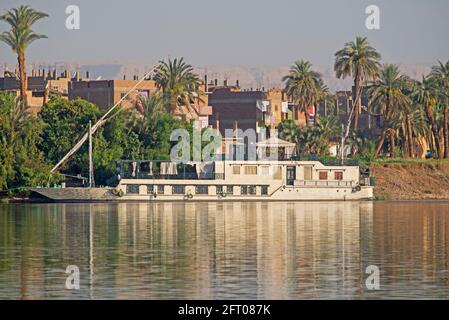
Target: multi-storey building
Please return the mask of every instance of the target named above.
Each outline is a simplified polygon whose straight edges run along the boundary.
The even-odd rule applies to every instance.
[[[288,102],[285,95],[281,89],[275,88],[269,90],[261,89],[256,89],[242,90],[239,85],[238,81],[233,85],[229,86],[225,80],[220,87],[216,81],[209,84],[207,88],[209,93],[209,103],[212,107],[212,115],[208,118],[212,126],[219,129],[223,136],[226,129],[231,130],[239,129],[244,130],[251,129],[258,133],[263,131],[267,133],[272,129],[276,128],[281,122],[287,118],[288,112]]]

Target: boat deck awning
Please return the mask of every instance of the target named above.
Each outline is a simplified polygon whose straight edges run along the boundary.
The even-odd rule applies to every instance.
[[[273,137],[266,140],[258,142],[256,145],[258,147],[278,148],[282,147],[287,148],[295,148],[296,146],[296,144],[280,139],[276,137]]]

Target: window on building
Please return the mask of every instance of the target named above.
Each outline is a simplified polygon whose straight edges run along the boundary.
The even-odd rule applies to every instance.
[[[185,186],[181,185],[174,185],[172,188],[172,194],[185,194]]]
[[[153,194],[154,192],[154,186],[152,185],[147,185],[147,194]]]
[[[234,186],[227,186],[227,188],[226,193],[230,195],[233,195],[234,193]]]
[[[163,185],[158,185],[157,188],[157,193],[163,195],[165,191],[165,186]]]
[[[336,180],[343,180],[343,172],[340,172],[338,171],[334,173],[335,179]]]
[[[257,175],[257,166],[245,166],[245,175]]]
[[[126,189],[126,193],[129,194],[139,194],[139,185],[127,185]]]
[[[216,186],[216,194],[218,195],[223,194],[223,186]]]
[[[248,187],[246,186],[241,186],[241,195],[247,195],[248,193]]]
[[[268,195],[268,186],[261,186],[261,195]]]
[[[196,186],[196,194],[201,195],[206,195],[208,194],[208,190],[209,186]]]
[[[256,186],[248,186],[248,194],[252,195],[256,195]]]
[[[233,174],[236,175],[240,175],[240,166],[233,166]]]
[[[326,171],[320,171],[319,174],[319,180],[328,180],[328,172]]]

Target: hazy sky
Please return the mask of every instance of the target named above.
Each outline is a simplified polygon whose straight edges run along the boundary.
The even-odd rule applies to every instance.
[[[357,35],[368,36],[370,41],[383,55],[385,61],[399,63],[432,63],[438,59],[449,60],[449,0],[224,0],[125,0],[0,0],[0,12],[23,3],[48,13],[50,17],[36,25],[35,30],[48,36],[48,40],[40,40],[30,46],[27,56],[30,63],[54,63],[61,62],[94,63],[127,63],[134,62],[151,64],[166,56],[183,56],[191,63],[198,66],[215,65],[228,66],[287,65],[299,58],[310,59],[314,64],[331,65],[335,51]],[[365,28],[365,7],[371,4],[379,5],[381,12],[381,31],[370,31]],[[81,15],[81,29],[69,31],[65,27],[65,8],[73,3],[79,6]],[[6,45],[0,43],[0,63],[15,63],[15,58]],[[0,31],[4,31],[8,26],[0,22]]]

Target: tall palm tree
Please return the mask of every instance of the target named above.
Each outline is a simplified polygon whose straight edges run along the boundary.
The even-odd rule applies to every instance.
[[[448,113],[449,105],[449,60],[444,65],[440,60],[437,65],[432,67],[431,76],[439,85],[439,87],[444,106],[443,113],[443,127],[444,149],[444,157],[449,159],[449,138],[448,117],[449,117]]]
[[[321,74],[313,70],[312,69],[312,64],[308,61],[298,59],[290,69],[289,74],[283,77],[282,81],[286,82],[285,87],[285,91],[290,98],[299,106],[299,111],[306,113],[306,125],[309,126],[309,120],[307,114],[307,107],[316,103],[321,95],[321,90],[324,86],[323,82],[321,78]]]
[[[355,91],[354,116],[354,129],[357,130],[358,126],[359,113],[361,108],[361,98],[363,85],[367,81],[376,79],[381,66],[380,63],[381,55],[377,52],[375,48],[371,47],[368,42],[366,37],[357,37],[355,41],[352,41],[345,44],[344,48],[335,53],[335,59],[334,70],[336,73],[337,78],[345,78],[349,76],[353,78]]]
[[[370,105],[370,109],[375,112],[383,115],[386,126],[383,131],[378,141],[375,151],[375,156],[378,156],[384,143],[387,133],[388,133],[390,144],[390,156],[395,157],[395,130],[391,123],[395,115],[402,110],[406,110],[410,108],[411,102],[405,91],[407,87],[408,78],[400,74],[398,65],[386,64],[381,71],[378,80],[369,85],[368,90],[371,98]]]
[[[437,83],[434,78],[424,77],[421,82],[417,81],[414,86],[413,91],[413,99],[423,107],[430,126],[431,131],[433,135],[433,139],[435,142],[435,146],[436,152],[439,158],[441,157],[441,147],[439,134],[436,119],[434,114],[434,110],[438,102],[438,98]]]
[[[48,16],[46,13],[37,11],[25,5],[22,5],[17,8],[10,9],[4,14],[0,16],[0,21],[4,21],[10,25],[11,30],[0,34],[0,40],[10,46],[13,52],[17,54],[19,69],[20,91],[20,95],[23,103],[26,105],[26,97],[27,83],[25,65],[25,52],[30,44],[39,39],[46,38],[46,36],[35,33],[32,29],[32,26],[38,21]]]
[[[171,113],[177,113],[181,107],[185,106],[191,114],[199,115],[199,110],[194,106],[192,104],[199,101],[199,87],[201,82],[197,74],[194,73],[193,67],[185,62],[183,57],[179,59],[175,58],[174,60],[168,59],[168,61],[160,61],[158,66],[156,68],[153,78],[156,82],[158,86],[162,89],[163,95],[167,102]]]
[[[429,127],[426,118],[425,114],[420,106],[415,104],[411,104],[409,108],[405,109],[401,109],[394,117],[391,122],[393,128],[398,134],[398,136],[402,136],[405,140],[403,144],[406,150],[403,151],[410,157],[415,157],[415,151],[414,147],[415,143],[415,138],[426,137],[429,135]]]

